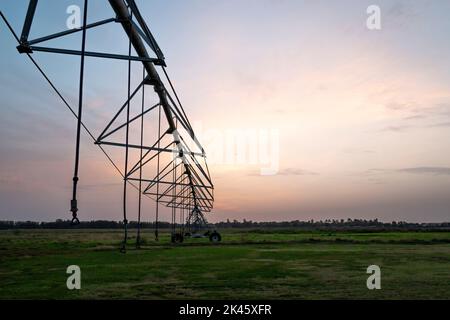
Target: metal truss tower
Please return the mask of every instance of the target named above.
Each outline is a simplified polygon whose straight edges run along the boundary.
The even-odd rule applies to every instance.
[[[158,240],[158,217],[160,204],[172,209],[172,242],[183,242],[183,236],[196,232],[207,224],[204,214],[213,208],[214,196],[214,188],[207,164],[205,152],[197,138],[166,70],[165,58],[134,0],[106,0],[115,16],[101,21],[88,23],[88,0],[84,0],[83,21],[81,28],[67,30],[35,39],[28,39],[39,0],[30,0],[20,39],[16,34],[2,13],[1,15],[18,42],[17,50],[28,56],[61,99],[77,119],[77,125],[73,187],[73,196],[71,201],[72,223],[79,223],[78,216],[77,190],[80,155],[80,134],[83,127],[123,178],[123,221],[125,233],[122,250],[126,250],[128,217],[127,210],[127,191],[130,185],[139,191],[137,247],[140,245],[140,228],[142,204],[142,195],[156,200],[155,236]],[[85,58],[95,58],[128,61],[128,72],[127,77],[128,91],[127,98],[97,137],[82,122]],[[52,82],[32,57],[32,52],[41,52],[80,56],[80,63],[78,102],[78,113],[71,107]],[[120,24],[129,41],[128,55],[101,52],[86,51],[87,31],[108,24]],[[81,50],[71,50],[40,45],[46,41],[65,37],[75,33],[82,33]],[[148,142],[144,140],[144,120],[152,114],[157,115],[158,133],[154,141]],[[122,148],[125,154],[125,164],[122,170],[117,166],[105,150],[105,146]],[[131,88],[132,63],[142,64],[142,80],[136,88]],[[130,125],[140,122],[140,144],[130,143]],[[145,95],[145,88],[152,88],[158,102],[150,107],[146,106]],[[138,99],[139,93],[143,94],[140,100],[141,108],[140,113],[132,117],[129,112],[132,101]],[[133,164],[128,157],[132,150],[139,151],[139,160]],[[125,140],[113,137],[116,132],[125,133]],[[213,231],[211,241],[220,241],[220,235]],[[119,122],[120,116],[126,116],[125,122]],[[161,77],[169,84],[167,88]]]

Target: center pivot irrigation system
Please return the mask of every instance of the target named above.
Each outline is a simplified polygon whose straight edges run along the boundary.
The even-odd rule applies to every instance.
[[[141,224],[142,196],[155,200],[155,237],[158,241],[159,205],[168,207],[171,212],[171,242],[182,242],[185,237],[207,237],[214,242],[221,241],[221,236],[216,230],[208,230],[208,225],[204,213],[212,210],[214,199],[214,188],[207,164],[205,152],[195,134],[166,70],[165,58],[141,14],[134,0],[107,0],[116,17],[88,24],[88,0],[84,0],[83,21],[81,27],[30,40],[29,36],[39,0],[30,0],[20,39],[16,34],[3,13],[0,14],[18,43],[17,49],[20,53],[26,54],[65,105],[77,119],[76,146],[73,185],[73,197],[71,201],[72,223],[78,224],[77,190],[80,153],[80,133],[83,128],[123,178],[123,213],[124,237],[122,250],[126,250],[127,238],[127,189],[131,186],[138,190],[139,194],[138,212],[137,247],[141,244]],[[115,60],[124,60],[128,62],[127,83],[127,98],[109,122],[96,138],[82,120],[85,61],[86,57]],[[80,56],[80,65],[78,103],[78,113],[74,110],[32,56],[33,52],[44,52]],[[128,55],[86,51],[86,31],[108,24],[120,24],[128,39]],[[43,42],[64,37],[76,33],[81,33],[81,50],[76,50],[38,46]],[[106,151],[105,146],[118,147],[123,148],[125,155],[124,167],[122,171]],[[142,64],[142,80],[136,88],[131,89],[132,62]],[[151,129],[157,130],[150,144],[145,140],[147,127],[143,122],[152,116],[156,123]],[[145,87],[153,87],[157,103],[150,107],[146,107]],[[131,127],[134,123],[139,125],[138,134],[140,143],[134,144],[130,142]],[[133,99],[141,105],[138,115],[131,116],[130,109]],[[137,162],[131,162],[130,155],[133,150],[138,153]],[[122,131],[122,139],[114,138],[114,134]],[[161,70],[169,89],[168,89],[157,70]],[[123,122],[118,121],[122,117],[126,117]],[[138,100],[139,92],[143,96]]]

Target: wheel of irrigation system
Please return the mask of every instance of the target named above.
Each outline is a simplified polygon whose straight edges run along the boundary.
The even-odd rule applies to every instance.
[[[211,242],[216,243],[220,242],[221,240],[221,236],[218,232],[214,231],[214,232],[210,234],[209,238]]]
[[[172,235],[172,243],[182,243],[184,239],[183,235],[179,233],[177,233]]]

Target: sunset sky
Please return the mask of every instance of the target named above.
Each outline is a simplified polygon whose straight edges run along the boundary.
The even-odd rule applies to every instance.
[[[273,131],[279,134],[277,158],[280,166],[276,175],[260,175],[261,164],[237,164],[215,159],[209,166],[215,185],[215,207],[208,219],[213,222],[229,219],[264,221],[355,218],[427,222],[450,221],[450,1],[312,0],[172,0],[136,0],[166,58],[169,72],[191,122],[195,123],[206,152],[225,146],[219,136],[231,130]],[[74,156],[76,120],[44,81],[26,56],[17,54],[15,39],[0,22],[0,107],[0,220],[43,220],[68,219]],[[83,132],[79,196],[80,220],[121,219],[122,181],[103,155]],[[126,98],[127,63],[87,58],[85,123],[97,135]],[[33,55],[73,106],[77,105],[79,57],[39,53]],[[75,0],[61,1],[43,0],[39,3],[30,39],[66,29],[67,7],[73,4],[82,6],[83,1]],[[87,50],[126,54],[128,44],[120,25],[110,25],[88,32]],[[1,3],[0,7],[19,35],[29,2],[24,0],[8,0]],[[114,17],[108,2],[95,0],[90,6],[89,22]],[[370,30],[366,28],[367,7],[373,3],[381,8],[381,30]],[[80,35],[61,41],[49,41],[48,46],[80,49]],[[146,199],[144,221],[154,220],[155,203]],[[135,219],[137,194],[133,191],[130,197],[130,219]],[[109,149],[120,164],[123,157],[121,150]],[[133,79],[134,84],[138,83],[142,68],[137,67]]]

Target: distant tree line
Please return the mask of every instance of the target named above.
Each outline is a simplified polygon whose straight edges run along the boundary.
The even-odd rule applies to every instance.
[[[121,221],[96,220],[88,221],[80,221],[80,224],[74,225],[71,222],[71,220],[67,220],[57,219],[56,221],[52,222],[19,221],[0,221],[0,230],[3,229],[70,229],[74,228],[87,229],[119,229],[123,228],[123,222]],[[155,228],[155,223],[153,222],[141,222],[141,228]],[[164,222],[162,221],[158,223],[159,228],[168,228],[172,225],[168,222]],[[131,221],[127,224],[129,228],[137,228],[137,222]]]
[[[417,230],[450,231],[450,222],[440,223],[413,223],[402,221],[382,222],[377,219],[372,220],[358,219],[335,219],[300,221],[299,220],[278,222],[274,221],[270,222],[262,222],[248,221],[245,219],[242,221],[233,220],[231,221],[227,219],[227,221],[211,224],[211,227],[219,229],[233,228],[256,229],[266,229],[270,228],[289,229],[318,230],[364,230],[368,231],[372,230],[376,231],[385,230]],[[13,221],[0,221],[0,230],[13,229],[67,229],[71,228],[94,229],[118,229],[123,228],[123,222],[101,220],[83,221],[78,225],[71,225],[70,220],[65,220],[59,219],[53,222]],[[155,228],[155,222],[141,222],[141,228],[149,229]],[[169,222],[160,221],[158,224],[159,228],[164,229],[172,227]],[[136,221],[131,221],[128,225],[129,228],[136,228],[138,225]]]
[[[450,231],[450,222],[436,223],[414,223],[403,221],[382,222],[377,219],[370,220],[362,219],[333,219],[319,220],[317,221],[313,219],[306,221],[295,220],[293,221],[284,221],[278,222],[274,221],[268,222],[256,222],[244,220],[242,222],[235,220],[231,221],[228,219],[224,222],[215,223],[216,228],[237,228],[260,229],[272,228],[287,229],[321,230],[353,230],[358,229],[370,231],[371,230],[435,230]]]

